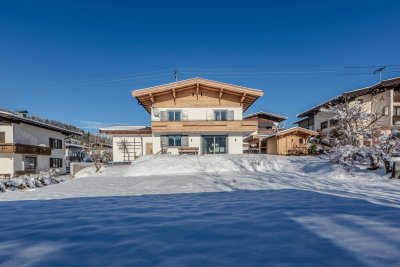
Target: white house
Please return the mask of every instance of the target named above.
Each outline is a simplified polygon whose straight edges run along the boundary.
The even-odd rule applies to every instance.
[[[394,79],[383,80],[382,82],[366,87],[342,93],[342,94],[305,111],[296,116],[300,119],[295,122],[299,126],[307,129],[316,131],[320,133],[322,137],[329,138],[329,132],[333,129],[335,122],[329,113],[322,112],[320,108],[343,105],[345,103],[351,104],[353,102],[357,102],[361,104],[365,112],[373,113],[379,115],[378,127],[383,130],[389,130],[394,127],[397,127],[400,120],[400,78],[392,78]],[[369,140],[365,140],[364,144],[368,146],[371,141]]]
[[[263,91],[225,83],[213,81],[201,78],[196,78],[133,91],[132,94],[150,115],[151,127],[124,126],[99,129],[101,133],[113,135],[114,151],[114,161],[127,161],[127,154],[138,156],[149,154],[158,154],[163,153],[174,154],[183,153],[206,154],[243,154],[243,137],[255,131],[258,125],[257,121],[243,120],[243,112],[249,108],[257,99],[263,95]]]
[[[71,135],[81,135],[81,133],[59,127],[31,119],[19,114],[5,111],[0,111],[0,175],[12,176],[27,173],[33,173],[48,170],[51,168],[55,168],[59,169],[65,173],[65,137]]]

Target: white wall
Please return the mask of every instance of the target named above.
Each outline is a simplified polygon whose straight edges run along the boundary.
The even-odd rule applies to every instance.
[[[153,143],[153,139],[152,136],[146,135],[147,136],[143,136],[128,134],[122,134],[120,135],[113,135],[113,161],[116,162],[124,162],[124,154],[122,150],[120,149],[120,145],[119,143],[124,139],[125,139],[132,144],[137,143],[136,149],[135,150],[133,146],[129,148],[130,160],[134,159],[135,151],[137,156],[146,155],[146,143]],[[157,152],[154,147],[154,144],[153,147],[153,153]],[[127,156],[126,154],[125,161],[127,161]]]
[[[14,163],[13,154],[10,154],[6,153],[4,154],[0,154],[0,174],[13,174],[14,172]]]
[[[242,120],[243,118],[243,112],[242,107],[221,107],[209,108],[182,108],[172,107],[170,108],[158,108],[159,111],[178,110],[182,111],[182,112],[186,111],[188,114],[188,120],[198,120],[202,121],[207,120],[207,113],[208,111],[221,110],[233,110],[234,112],[234,120]],[[151,114],[151,120],[154,121],[160,121],[160,116],[156,117],[155,117],[153,113],[153,109],[152,107]]]
[[[0,124],[0,132],[5,132],[5,143],[13,143],[13,127],[12,123],[11,125],[4,124]]]

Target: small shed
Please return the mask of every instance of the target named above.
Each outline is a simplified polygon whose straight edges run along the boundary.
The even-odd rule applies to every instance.
[[[316,136],[318,135],[318,133],[304,128],[299,127],[295,127],[281,131],[265,138],[266,146],[266,154],[283,155],[306,155],[308,142],[309,137]]]

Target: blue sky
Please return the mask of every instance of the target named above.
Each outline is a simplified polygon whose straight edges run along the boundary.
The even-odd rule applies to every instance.
[[[178,1],[11,1],[1,3],[0,15],[0,107],[16,110],[23,109],[40,116],[69,123],[95,131],[98,126],[121,124],[149,125],[149,116],[130,95],[131,90],[173,81],[173,70],[178,69],[181,80],[197,76],[264,90],[266,95],[257,101],[247,112],[262,110],[289,116],[288,125],[295,120],[296,114],[344,91],[372,84],[378,81],[378,76],[371,74],[377,65],[398,65],[386,68],[383,78],[400,77],[400,26],[400,1]]]

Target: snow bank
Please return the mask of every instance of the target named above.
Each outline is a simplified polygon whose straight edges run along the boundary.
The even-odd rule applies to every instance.
[[[0,178],[0,192],[12,191],[37,188],[53,184],[57,184],[64,181],[61,177],[60,179],[58,171],[53,170],[48,172],[41,172],[38,174],[32,174],[23,176],[16,178]]]

